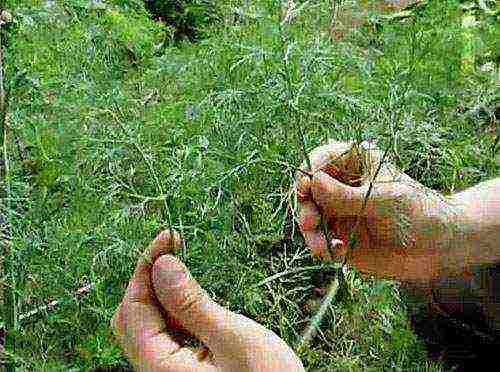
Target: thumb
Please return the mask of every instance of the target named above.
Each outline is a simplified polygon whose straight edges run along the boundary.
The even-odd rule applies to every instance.
[[[153,286],[158,299],[168,313],[182,324],[184,328],[209,347],[215,357],[216,364],[225,370],[252,371],[280,370],[303,371],[301,363],[291,349],[274,333],[257,323],[243,316],[233,313],[214,302],[192,277],[184,264],[174,256],[164,255],[157,260],[153,267],[152,274]]]
[[[201,287],[192,277],[188,269],[180,260],[173,256],[169,255],[162,255],[154,264],[152,270],[152,283],[157,298],[168,313],[183,325],[185,329],[205,343],[210,339],[210,331],[213,327],[214,318],[209,315],[219,314],[222,308],[212,300]]]
[[[363,205],[366,194],[368,190],[368,185],[364,184],[358,187],[350,186],[339,181],[322,171],[317,171],[314,176],[311,185],[311,193],[316,204],[320,207],[322,214],[329,216],[346,217],[356,216],[363,212]]]

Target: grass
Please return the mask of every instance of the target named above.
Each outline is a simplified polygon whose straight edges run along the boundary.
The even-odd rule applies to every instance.
[[[182,232],[189,245],[180,254],[197,279],[217,301],[268,326],[295,348],[319,302],[314,287],[322,287],[333,276],[333,268],[316,269],[320,263],[311,258],[294,225],[292,183],[296,169],[303,160],[302,139],[297,136],[296,125],[302,128],[307,151],[329,139],[373,139],[383,146],[392,142],[394,162],[420,182],[444,192],[452,192],[499,174],[491,148],[496,137],[489,130],[491,117],[474,115],[475,107],[491,107],[497,93],[493,74],[475,69],[464,71],[462,60],[464,40],[457,1],[430,1],[421,16],[407,22],[387,23],[377,32],[365,26],[353,29],[340,39],[331,36],[331,4],[327,1],[304,3],[293,20],[280,26],[282,8],[276,1],[222,2],[223,21],[206,30],[209,37],[195,44],[163,45],[165,29],[148,18],[140,2],[104,2],[99,6],[76,0],[58,2],[26,0],[9,3],[15,20],[5,58],[11,92],[8,119],[11,131],[12,246],[16,254],[18,309],[21,315],[54,299],[67,298],[66,303],[23,324],[18,333],[15,360],[20,370],[87,370],[100,366],[127,365],[111,336],[107,327],[141,251],[160,229],[169,226]],[[345,278],[350,283],[334,302],[314,342],[300,352],[301,359],[310,370],[441,370],[441,362],[427,359],[423,342],[411,330],[407,302],[397,283],[363,277],[351,270]],[[92,281],[97,285],[86,296],[76,297],[74,291]],[[341,8],[356,11],[363,2],[343,1]]]

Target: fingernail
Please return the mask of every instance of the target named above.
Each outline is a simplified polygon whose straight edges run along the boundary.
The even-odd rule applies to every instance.
[[[170,232],[168,230],[164,230],[160,232],[154,240],[165,241],[169,240],[170,236]]]
[[[340,247],[344,245],[344,242],[343,241],[339,239],[333,238],[331,241],[331,245],[333,248],[338,247]]]
[[[306,201],[308,199],[309,195],[303,192],[299,191],[297,191],[297,196],[299,201]]]

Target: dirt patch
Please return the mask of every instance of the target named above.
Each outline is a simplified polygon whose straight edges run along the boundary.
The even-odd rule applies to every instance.
[[[333,38],[338,39],[342,39],[346,34],[355,29],[360,27],[365,24],[371,14],[376,13],[385,14],[399,11],[417,2],[414,0],[362,0],[356,5],[351,7],[341,6],[336,9],[332,9],[332,22],[330,26],[330,33]]]

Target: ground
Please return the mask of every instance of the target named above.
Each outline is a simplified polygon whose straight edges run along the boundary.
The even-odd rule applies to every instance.
[[[332,138],[373,140],[383,149],[391,143],[391,160],[418,181],[449,194],[499,174],[494,110],[498,97],[498,74],[485,67],[491,53],[487,29],[464,29],[458,0],[432,1],[407,20],[368,22],[383,11],[371,1],[297,2],[293,15],[283,21],[285,10],[278,1],[225,1],[220,3],[220,20],[206,29],[206,39],[168,43],[163,26],[149,17],[140,1],[26,0],[9,2],[15,22],[11,25],[5,60],[11,99],[8,114],[12,196],[9,200],[20,315],[54,300],[63,300],[59,306],[22,321],[14,357],[21,370],[79,370],[128,365],[107,328],[140,253],[160,229],[168,227],[181,231],[188,244],[179,255],[216,301],[267,326],[296,349],[302,331],[318,306],[320,288],[332,278],[333,269],[311,257],[296,228],[292,182],[306,152]],[[443,362],[426,354],[424,340],[411,328],[408,301],[398,283],[366,277],[350,269],[347,282],[333,303],[314,343],[298,352],[308,370],[442,370]],[[95,286],[81,297],[74,291],[90,283]],[[350,26],[346,15],[363,14]]]

